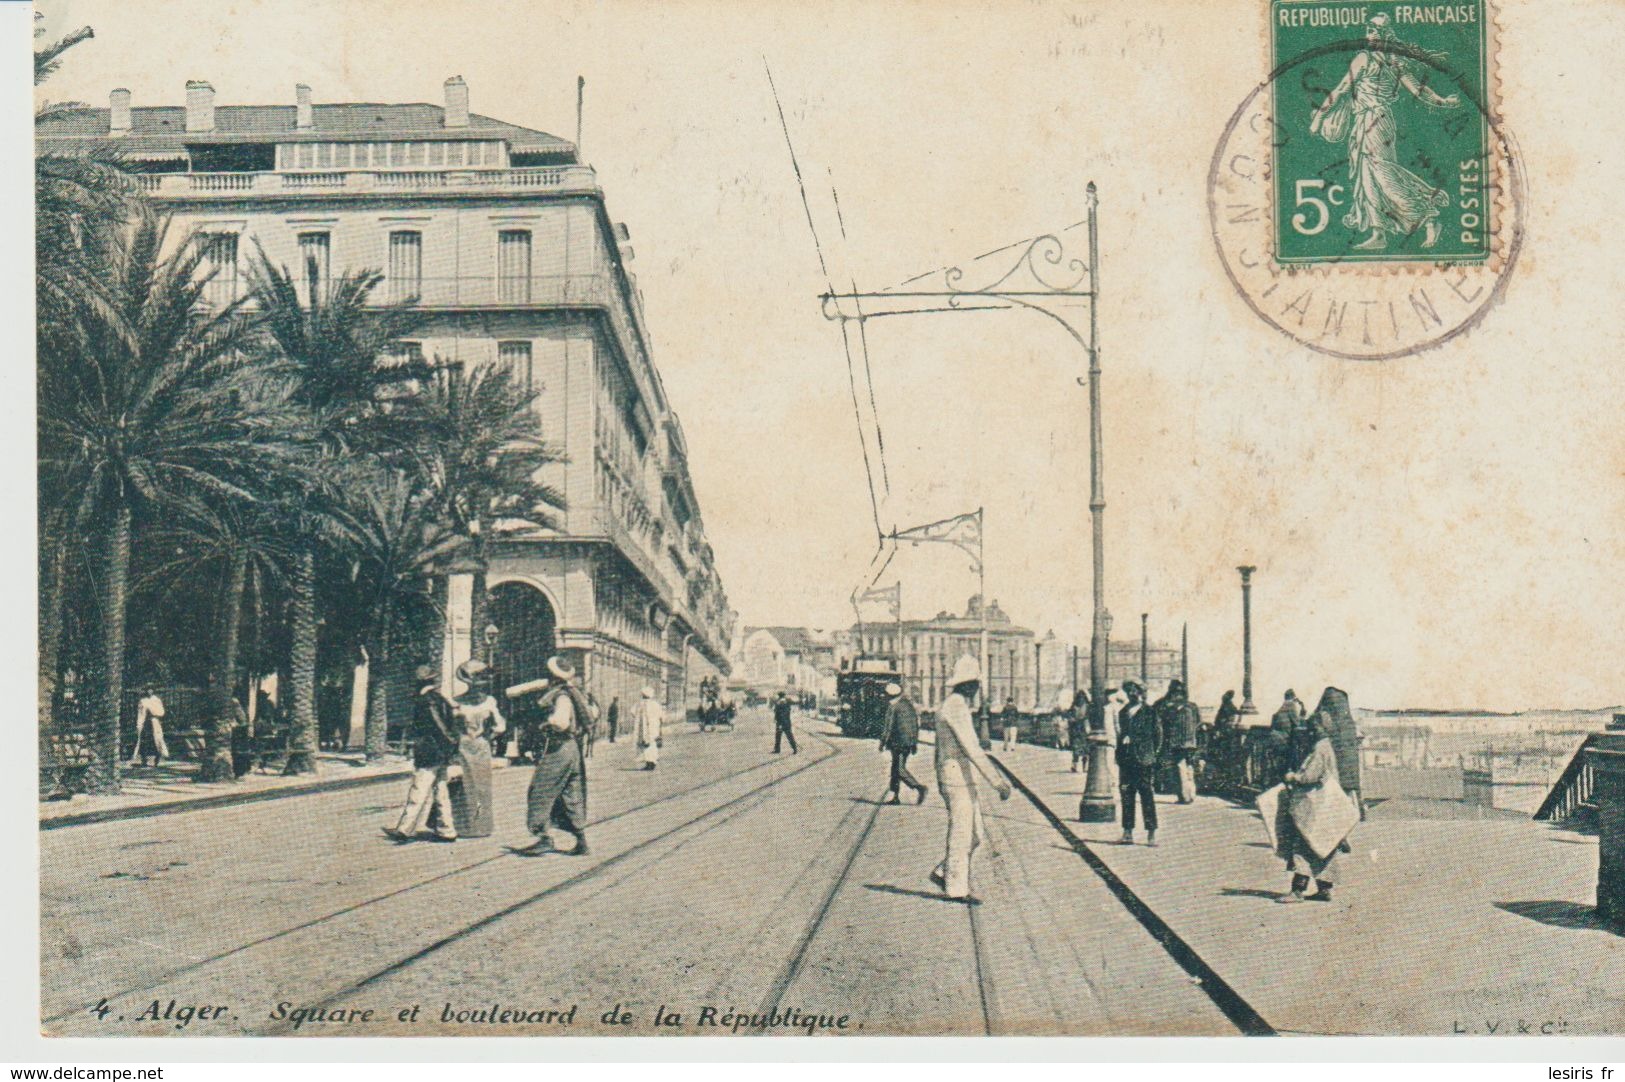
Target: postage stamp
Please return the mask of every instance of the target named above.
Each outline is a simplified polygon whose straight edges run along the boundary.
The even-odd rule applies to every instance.
[[[1485,102],[1489,33],[1485,3],[1420,4],[1376,1],[1353,4],[1306,3],[1302,0],[1274,0],[1271,11],[1272,70],[1290,69],[1290,76],[1272,83],[1276,124],[1297,138],[1277,140],[1274,158],[1274,234],[1276,259],[1282,263],[1445,261],[1480,262],[1489,256],[1494,210],[1488,191],[1491,142],[1489,117],[1476,103]]]
[[[1371,361],[1409,356],[1448,342],[1478,324],[1501,298],[1523,240],[1522,171],[1515,143],[1498,118],[1494,11],[1485,2],[1423,5],[1382,0],[1340,3],[1274,0],[1268,12],[1269,72],[1232,113],[1211,159],[1208,188],[1210,223],[1224,270],[1241,298],[1266,323],[1318,353]]]

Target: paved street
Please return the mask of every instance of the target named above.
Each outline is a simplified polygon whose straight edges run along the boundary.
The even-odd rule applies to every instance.
[[[1286,1032],[1451,1032],[1449,1017],[1559,1017],[1581,1034],[1620,1017],[1625,958],[1621,938],[1561,915],[1583,901],[1595,842],[1528,823],[1369,822],[1370,849],[1336,906],[1275,907],[1262,897],[1283,884],[1249,813],[1217,800],[1169,809],[1159,850],[1097,845],[1110,831],[1054,823],[1024,794],[986,806],[995,853],[978,852],[974,878],[978,908],[943,901],[925,877],[940,856],[947,815],[935,792],[925,806],[880,807],[887,762],[870,741],[847,741],[820,722],[801,720],[802,754],[771,755],[771,723],[763,712],[746,712],[734,732],[674,736],[657,773],[636,771],[632,746],[600,743],[591,765],[592,855],[521,858],[526,767],[496,772],[497,836],[453,844],[393,844],[378,832],[396,813],[404,782],[43,832],[42,1013],[52,1034],[713,1034],[728,1031],[734,1014],[799,1014],[848,1034],[1232,1034],[1252,1009]],[[1070,821],[1081,778],[1066,771],[1064,753],[1026,747],[1001,758],[1043,804]],[[296,1009],[373,1011],[366,1021],[295,1021]],[[1537,859],[1483,863],[1494,852],[1517,853],[1530,831],[1545,841]],[[528,1013],[529,1021],[440,1021],[447,1011]],[[227,1008],[177,1028],[176,1011],[191,1004]],[[1484,991],[1480,983],[1513,972],[1526,980],[1518,989]],[[1463,858],[1455,851],[1469,826],[1481,841]],[[632,1022],[610,1027],[601,1018],[617,1006]],[[917,774],[930,782],[930,747],[922,748]],[[545,1016],[577,1005],[569,1025]],[[1482,879],[1434,872],[1472,867]],[[655,1027],[657,1009],[682,1024]]]

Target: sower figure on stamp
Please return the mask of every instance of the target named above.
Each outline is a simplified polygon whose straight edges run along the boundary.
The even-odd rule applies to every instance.
[[[972,852],[984,841],[985,826],[982,821],[976,779],[978,773],[994,787],[1002,801],[1008,799],[1011,791],[981,747],[970,708],[980,686],[980,668],[975,658],[962,655],[956,662],[949,681],[951,693],[939,708],[936,732],[936,767],[938,786],[948,807],[949,818],[945,858],[929,876],[952,899],[971,903],[969,877]]]
[[[787,693],[781,690],[775,698],[772,706],[775,724],[775,732],[773,754],[781,754],[781,741],[788,741],[792,754],[800,754],[792,728],[792,703]]]
[[[406,801],[396,826],[384,828],[384,833],[396,841],[405,842],[415,837],[431,807],[435,815],[434,840],[451,842],[457,839],[447,784],[447,770],[458,749],[458,739],[451,704],[439,690],[439,674],[434,666],[420,665],[415,671],[416,694],[414,698],[412,730],[414,773]]]
[[[1161,728],[1156,713],[1144,700],[1144,689],[1135,681],[1124,681],[1123,690],[1129,699],[1118,715],[1117,761],[1122,804],[1123,828],[1121,844],[1132,845],[1136,819],[1135,801],[1138,797],[1143,812],[1148,846],[1155,846],[1158,824],[1153,783],[1160,752]]]
[[[1453,108],[1460,104],[1457,95],[1441,96],[1417,79],[1411,60],[1399,51],[1397,36],[1386,13],[1377,13],[1370,18],[1364,34],[1370,47],[1355,54],[1348,71],[1312,115],[1309,131],[1333,143],[1347,139],[1350,185],[1350,208],[1341,221],[1353,232],[1369,231],[1369,236],[1352,246],[1361,251],[1386,249],[1390,232],[1408,236],[1420,228],[1425,232],[1420,246],[1432,249],[1440,237],[1439,212],[1448,205],[1449,196],[1399,164],[1397,130],[1392,107],[1401,87],[1420,101],[1439,108]]]
[[[906,767],[906,760],[918,749],[918,718],[916,709],[899,684],[886,685],[885,692],[890,699],[879,740],[880,751],[890,753],[889,795],[886,803],[900,804],[900,787],[905,784],[915,792],[917,805],[923,803],[930,789],[917,780]]]
[[[548,830],[551,824],[576,835],[576,844],[570,855],[588,855],[586,835],[587,793],[584,747],[585,728],[590,722],[590,710],[584,695],[574,684],[575,671],[556,655],[546,663],[553,680],[545,678],[508,688],[509,697],[541,693],[537,706],[546,719],[539,727],[537,738],[537,764],[527,793],[527,826],[537,841],[520,852],[529,857],[558,851]]]

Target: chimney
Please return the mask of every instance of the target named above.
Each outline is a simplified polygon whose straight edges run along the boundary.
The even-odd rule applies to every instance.
[[[131,91],[125,88],[117,88],[110,92],[110,134],[116,136],[129,134],[132,127],[131,103],[132,99]]]
[[[190,132],[206,132],[213,131],[215,126],[214,111],[214,89],[211,84],[205,81],[189,80],[186,84],[186,100],[185,131]]]
[[[444,126],[448,128],[465,128],[469,126],[469,99],[468,88],[462,76],[456,75],[446,80],[444,85],[445,93]]]
[[[313,126],[313,110],[310,86],[303,84],[296,84],[296,130],[310,130]]]

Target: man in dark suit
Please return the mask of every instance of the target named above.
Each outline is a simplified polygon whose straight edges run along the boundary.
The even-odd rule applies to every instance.
[[[906,761],[918,748],[918,719],[916,709],[898,684],[886,685],[885,691],[890,700],[886,713],[879,741],[880,750],[891,753],[889,796],[885,803],[900,804],[900,786],[906,784],[915,792],[918,804],[922,804],[930,791],[907,770]]]
[[[799,754],[799,749],[795,739],[791,723],[792,703],[787,693],[781,690],[777,693],[772,706],[775,724],[775,737],[773,754],[781,754],[781,742],[787,740],[793,754]]]
[[[414,697],[412,729],[414,772],[410,789],[399,820],[395,827],[384,827],[384,834],[397,841],[408,841],[414,838],[432,804],[435,823],[432,836],[437,841],[454,842],[457,838],[447,786],[447,771],[458,746],[451,704],[440,691],[438,672],[433,666],[421,665],[415,672],[417,693]]]
[[[1139,797],[1147,832],[1147,846],[1156,846],[1155,834],[1158,827],[1153,784],[1159,758],[1162,735],[1157,713],[1144,700],[1144,689],[1135,681],[1125,681],[1122,689],[1129,699],[1119,713],[1116,758],[1123,811],[1123,833],[1120,844],[1132,845],[1136,819],[1135,798]]]

